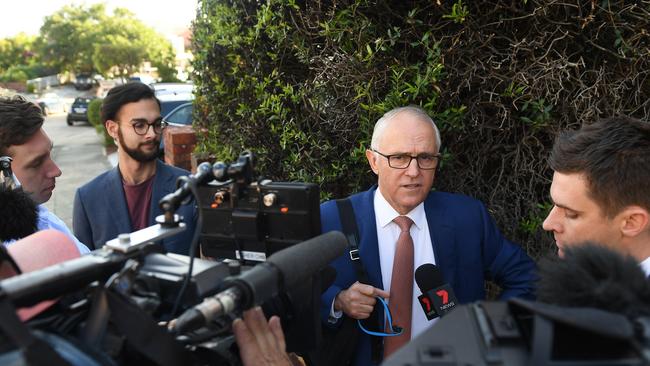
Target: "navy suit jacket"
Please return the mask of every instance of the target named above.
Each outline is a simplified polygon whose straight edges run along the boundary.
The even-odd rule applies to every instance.
[[[101,248],[108,241],[115,238],[122,233],[129,233],[133,231],[125,195],[123,188],[121,174],[117,167],[98,176],[88,183],[77,189],[74,200],[73,217],[73,229],[75,236],[92,250]],[[155,225],[155,217],[163,213],[158,204],[159,200],[176,189],[176,180],[179,176],[188,175],[188,171],[164,164],[157,159],[156,173],[153,184],[151,204],[149,214],[148,225]],[[195,202],[191,200],[189,204],[180,206],[177,212],[186,224],[186,230],[174,236],[165,239],[161,242],[167,251],[185,255],[188,255],[192,238],[196,225],[196,213]]]
[[[431,236],[436,264],[441,271],[445,282],[451,285],[460,304],[485,299],[484,280],[494,280],[502,289],[501,300],[513,297],[533,298],[535,282],[537,278],[535,264],[520,247],[504,238],[484,206],[480,201],[463,195],[432,191],[423,203]],[[357,194],[350,197],[354,210],[360,237],[359,250],[361,259],[371,285],[384,290],[381,274],[374,204],[375,186],[368,191]],[[322,295],[321,318],[326,326],[332,326],[327,322],[334,297],[341,291],[348,288],[358,279],[347,251],[332,263],[337,272],[336,280],[330,288]],[[323,233],[335,230],[342,231],[337,205],[335,201],[329,201],[321,204],[321,220]],[[355,359],[355,365],[371,365],[370,337],[362,333]]]

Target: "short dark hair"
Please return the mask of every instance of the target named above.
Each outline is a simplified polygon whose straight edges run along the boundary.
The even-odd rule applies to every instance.
[[[160,108],[160,101],[156,98],[154,90],[147,85],[139,82],[131,82],[129,83],[117,86],[110,89],[103,101],[101,108],[101,120],[103,124],[108,120],[115,120],[120,108],[126,104],[137,102],[144,99],[151,99],[155,100]]]
[[[585,124],[579,130],[562,133],[555,142],[549,160],[550,166],[554,171],[565,174],[578,173],[583,174],[587,179],[590,197],[602,208],[606,216],[612,218],[624,208],[631,205],[638,205],[650,211],[650,195],[647,190],[650,179],[650,123],[625,116],[618,116],[599,120],[592,124]]]
[[[7,154],[7,149],[11,146],[24,144],[28,140],[40,129],[44,121],[41,109],[34,103],[21,96],[16,96],[12,97],[0,97],[0,155]]]

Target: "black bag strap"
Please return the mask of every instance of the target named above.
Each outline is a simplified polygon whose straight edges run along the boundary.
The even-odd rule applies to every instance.
[[[366,284],[370,284],[367,274],[363,266],[359,253],[359,247],[360,237],[353,207],[349,198],[345,198],[336,200],[343,232],[348,240],[349,246],[349,256],[357,274],[357,280],[361,283]],[[372,361],[377,364],[381,363],[383,350],[381,337],[374,336],[370,336],[371,340],[371,349]],[[378,318],[378,313],[374,310],[369,319],[377,324],[381,324]]]
[[[353,208],[349,198],[341,199],[336,201],[344,234],[348,240],[349,246],[349,251],[348,249],[349,256],[355,268],[358,281],[365,284],[370,284],[366,273],[363,267],[359,254],[359,233]]]

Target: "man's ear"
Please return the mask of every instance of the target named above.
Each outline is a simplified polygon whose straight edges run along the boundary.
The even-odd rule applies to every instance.
[[[372,150],[368,149],[366,151],[366,156],[370,166],[372,170],[375,174],[378,174],[377,160],[377,156]]]
[[[118,140],[118,131],[119,127],[118,123],[112,120],[107,120],[105,123],[105,127],[108,133],[114,140]]]
[[[645,231],[650,230],[650,212],[644,208],[639,206],[628,206],[619,215],[621,218],[621,233],[625,236],[634,237]]]

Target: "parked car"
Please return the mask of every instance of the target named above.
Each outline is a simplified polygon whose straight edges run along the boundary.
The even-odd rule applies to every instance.
[[[72,104],[67,116],[67,125],[72,126],[75,121],[82,121],[89,122],[87,112],[89,103],[96,97],[90,96],[86,97],[77,97]]]
[[[189,102],[178,106],[169,113],[163,119],[170,127],[192,125],[192,119],[193,103]]]
[[[163,120],[169,124],[167,128],[172,128],[184,125],[192,125],[192,106],[193,94],[164,94],[160,95],[156,94],[161,104],[161,116],[163,116]],[[160,149],[161,155],[164,155],[164,139],[161,138]]]
[[[183,94],[187,95],[188,94],[192,94],[194,90],[194,83],[155,83],[150,86],[154,89],[157,97],[164,95],[174,94],[176,95]]]
[[[76,76],[74,86],[76,90],[88,90],[92,88],[93,86],[97,85],[97,80],[90,74],[80,74]]]
[[[42,111],[43,115],[47,116],[53,114],[60,113],[64,113],[67,111],[67,107],[63,99],[54,93],[46,93],[36,99],[36,103],[38,104]]]
[[[152,77],[148,75],[140,75],[138,76],[132,76],[129,78],[129,82],[140,82],[145,84],[150,85],[156,82],[156,80]]]

